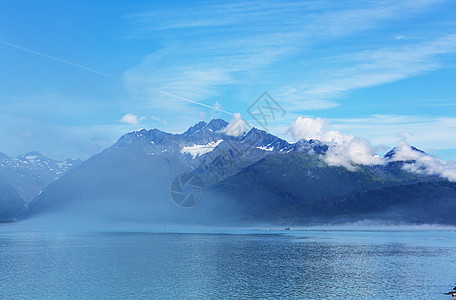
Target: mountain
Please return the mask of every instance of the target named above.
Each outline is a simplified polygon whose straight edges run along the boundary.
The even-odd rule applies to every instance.
[[[227,135],[222,131],[229,124],[220,118],[208,122],[199,122],[181,134],[171,134],[156,129],[148,130],[142,129],[124,135],[113,145],[74,168],[58,180],[50,184],[30,205],[30,216],[52,211],[71,211],[80,210],[114,218],[119,217],[118,211],[122,211],[122,215],[130,218],[151,219],[178,215],[184,217],[193,218],[196,212],[203,214],[214,208],[215,202],[207,202],[184,214],[179,206],[170,201],[170,184],[178,174],[194,170],[210,186],[221,179],[267,156],[292,151],[293,145],[264,131],[254,128],[247,133],[238,137]],[[228,171],[225,175],[224,170]]]
[[[29,202],[39,194],[41,190],[51,182],[57,179],[73,167],[82,163],[77,159],[71,159],[64,161],[58,161],[48,158],[37,152],[31,152],[12,158],[3,153],[0,153],[0,174],[1,190],[0,197],[2,197],[4,206],[0,210],[0,220],[6,220],[1,217],[1,212],[8,213],[14,216],[19,215],[24,213],[23,206],[27,206]],[[15,203],[19,201],[21,205],[6,205],[5,199],[9,199],[8,201]],[[17,212],[14,212],[13,208],[18,208]]]
[[[126,217],[142,219],[160,218],[164,213],[171,214],[179,214],[181,209],[169,200],[169,189],[171,182],[175,176],[198,164],[196,157],[201,153],[206,153],[214,148],[223,139],[235,139],[220,132],[229,124],[222,120],[213,120],[209,123],[200,122],[182,134],[168,134],[157,129],[147,130],[143,129],[129,133],[121,137],[114,145],[89,159],[73,169],[43,190],[30,206],[30,215],[53,211],[83,211],[105,217],[119,218]]]
[[[316,140],[301,140],[295,143],[290,143],[255,127],[237,137],[225,134],[228,123],[220,119],[207,122],[199,122],[181,134],[173,134],[154,129],[150,130],[142,129],[124,135],[113,145],[79,165],[71,169],[57,180],[49,184],[31,203],[28,214],[30,218],[51,213],[62,213],[89,216],[99,219],[139,221],[221,224],[231,225],[236,223],[251,224],[262,222],[288,224],[306,224],[322,222],[356,221],[365,218],[393,221],[456,223],[444,210],[453,207],[456,197],[454,184],[435,176],[429,176],[410,173],[402,168],[405,162],[391,160],[385,165],[359,166],[354,170],[327,165],[322,158],[330,146]],[[183,208],[172,201],[171,196],[186,199],[185,182],[193,178],[199,194],[193,193],[191,199],[199,204],[191,208]],[[427,214],[425,208],[431,204],[434,209]],[[401,214],[394,214],[394,209],[400,210]],[[395,156],[393,149],[389,157]]]
[[[7,182],[16,189],[21,198],[27,203],[28,203],[48,184],[61,176],[71,168],[80,164],[82,162],[77,159],[69,159],[65,161],[56,161],[44,156],[38,152],[30,152],[25,154],[20,155],[15,158],[11,158],[4,154],[0,156],[0,178]]]
[[[290,153],[282,156],[269,156],[259,161],[216,184],[214,188],[215,195],[222,195],[235,206],[234,210],[240,212],[236,220],[244,222],[264,222],[296,225],[322,223],[353,222],[364,218],[388,221],[420,223],[429,222],[438,222],[444,224],[455,224],[454,219],[447,209],[456,208],[456,184],[434,177],[424,177],[412,174],[405,171],[396,172],[397,166],[390,167],[396,171],[386,176],[379,176],[374,172],[377,168],[384,169],[389,167],[359,166],[357,171],[350,171],[342,167],[330,167],[317,158],[315,154]],[[423,207],[433,207],[432,211]]]
[[[341,196],[325,199],[300,208],[300,211],[306,216],[317,215],[318,210],[320,213],[320,222],[323,220],[334,219],[339,222],[356,221],[361,219],[382,220],[387,220],[392,223],[415,224],[419,223],[434,224],[455,224],[453,212],[456,210],[456,183],[440,180],[442,181],[428,181],[402,185],[390,186],[373,190],[352,193],[345,196]]]
[[[26,207],[23,200],[14,188],[6,182],[0,178],[0,221],[10,221],[20,219],[24,215],[26,211]]]
[[[386,157],[384,158],[390,159],[394,158],[396,156],[397,152],[397,148],[395,147],[383,156]],[[425,154],[425,152],[420,149],[417,148],[413,146],[411,146],[411,148],[412,150],[420,153]]]
[[[7,159],[11,159],[9,156],[2,152],[0,152],[0,161]]]

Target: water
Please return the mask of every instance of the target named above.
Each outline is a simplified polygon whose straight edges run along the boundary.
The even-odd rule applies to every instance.
[[[26,233],[0,232],[0,299],[7,299],[185,299],[252,298],[331,299],[452,299],[443,293],[449,291],[456,279],[456,232],[422,231],[366,232],[344,231],[307,231],[280,233],[275,232],[261,233],[252,231],[247,234],[197,233]]]

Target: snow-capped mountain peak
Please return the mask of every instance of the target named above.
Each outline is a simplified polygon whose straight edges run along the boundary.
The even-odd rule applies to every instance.
[[[390,159],[394,159],[397,155],[397,151],[398,151],[397,147],[392,148],[389,152],[384,155],[384,158]],[[426,154],[425,153],[424,151],[413,146],[410,146],[411,150],[422,154]]]

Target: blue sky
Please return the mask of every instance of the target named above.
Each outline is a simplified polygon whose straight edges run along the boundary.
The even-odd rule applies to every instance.
[[[289,2],[245,1],[241,2],[133,1],[19,1],[2,0],[0,6],[0,150],[12,156],[34,150],[55,158],[79,157],[85,159],[109,146],[125,133],[140,128],[156,128],[179,133],[198,121],[219,117],[230,120],[229,114],[183,100],[188,99],[232,113],[239,113],[256,125],[246,110],[266,90],[285,110],[286,114],[270,123],[268,130],[290,140],[287,129],[298,116],[326,118],[334,129],[367,138],[382,151],[392,146],[406,133],[408,142],[446,159],[456,158],[456,4],[452,1],[311,1]]]

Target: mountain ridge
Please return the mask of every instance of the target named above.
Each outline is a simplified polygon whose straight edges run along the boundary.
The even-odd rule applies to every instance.
[[[404,162],[387,159],[385,165],[360,165],[352,171],[340,166],[330,166],[322,159],[330,146],[318,140],[300,140],[294,144],[254,127],[238,136],[227,135],[225,128],[230,124],[218,118],[208,122],[199,122],[180,134],[167,133],[157,129],[142,129],[125,134],[113,145],[73,168],[57,180],[51,183],[32,202],[27,216],[32,217],[65,211],[80,214],[90,214],[97,218],[126,218],[130,220],[199,222],[232,222],[239,219],[248,222],[291,220],[297,224],[325,217],[323,211],[312,217],[297,210],[287,210],[287,207],[308,207],[310,211],[318,212],[317,205],[329,201],[337,203],[348,197],[362,200],[365,192],[371,193],[375,199],[386,197],[387,192],[374,192],[402,186],[408,191],[410,185],[428,182],[437,186],[429,196],[446,197],[446,183],[437,177],[411,173],[403,169]],[[178,175],[187,172],[200,177],[205,184],[206,193],[205,200],[192,209],[181,210],[170,198],[169,190],[172,180]],[[337,220],[341,218],[335,210],[326,221]],[[345,214],[347,207],[336,206],[340,214]],[[374,217],[377,206],[375,201],[370,204]],[[286,211],[287,215],[274,215],[275,210]],[[352,207],[354,218],[357,210]],[[401,199],[406,202],[414,199]],[[392,205],[386,198],[385,203]],[[356,204],[360,200],[351,200]]]
[[[0,205],[0,215],[4,214],[0,219],[4,221],[7,216],[14,216],[14,220],[25,213],[25,211],[22,206],[26,207],[48,184],[57,179],[73,167],[81,163],[80,159],[68,159],[64,161],[59,161],[46,157],[37,151],[33,151],[18,155],[14,158],[0,152],[0,179],[3,183],[0,187],[0,196],[4,197]],[[21,204],[16,204],[21,201]]]

